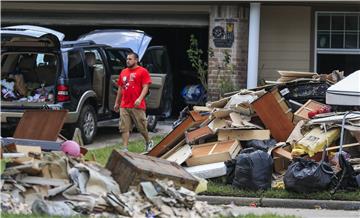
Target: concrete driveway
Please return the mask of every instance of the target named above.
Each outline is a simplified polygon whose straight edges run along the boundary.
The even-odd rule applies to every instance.
[[[98,131],[95,139],[93,143],[85,146],[89,149],[92,149],[104,147],[113,145],[117,144],[121,144],[122,140],[121,138],[121,134],[119,132],[117,127],[100,127],[102,128],[98,128]],[[172,124],[175,120],[166,120],[164,121],[158,121],[156,129],[156,132],[149,132],[151,138],[152,137],[158,135],[165,135],[169,133],[172,129]],[[143,139],[140,133],[136,132],[132,132],[130,136],[130,141],[141,139]]]

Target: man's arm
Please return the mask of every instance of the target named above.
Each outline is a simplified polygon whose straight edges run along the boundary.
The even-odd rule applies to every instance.
[[[119,86],[118,89],[116,98],[114,106],[114,111],[117,112],[119,111],[119,108],[121,103],[122,91],[122,87]]]
[[[134,104],[136,108],[137,107],[139,106],[141,102],[144,98],[148,92],[149,88],[149,84],[144,84],[142,88],[141,94],[140,95],[137,99]]]

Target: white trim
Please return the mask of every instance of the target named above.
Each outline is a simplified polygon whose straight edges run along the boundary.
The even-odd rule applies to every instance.
[[[360,54],[360,49],[317,49],[317,54]]]

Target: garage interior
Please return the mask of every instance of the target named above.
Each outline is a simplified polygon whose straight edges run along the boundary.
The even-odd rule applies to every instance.
[[[190,35],[193,33],[198,40],[199,47],[207,54],[209,35],[209,6],[205,5],[156,5],[152,4],[136,5],[137,6],[117,3],[106,2],[100,3],[85,3],[73,2],[65,4],[53,2],[40,3],[35,7],[31,3],[21,2],[8,2],[2,5],[2,17],[1,26],[20,25],[35,25],[50,28],[61,32],[65,34],[65,40],[75,40],[81,35],[97,29],[135,29],[142,30],[152,37],[150,46],[157,45],[166,46],[169,55],[171,67],[173,74],[173,100],[173,105],[172,116],[176,117],[186,104],[181,95],[182,88],[190,84],[199,84],[197,77],[188,59],[186,50],[189,48],[190,40]],[[207,62],[207,55],[203,56],[203,60]],[[17,15],[21,13],[21,18]]]
[[[97,29],[138,29],[144,31],[153,38],[149,46],[159,45],[166,46],[169,55],[171,67],[173,74],[173,82],[174,80],[173,89],[173,99],[177,99],[173,103],[172,117],[174,117],[187,105],[181,96],[181,90],[187,85],[198,84],[199,80],[188,59],[186,50],[190,47],[190,37],[192,33],[198,40],[199,46],[204,52],[206,55],[208,48],[208,27],[181,27],[183,28],[175,27],[152,27],[130,26],[76,26],[78,25],[70,26],[51,25],[46,27],[59,31],[65,34],[65,40],[76,40],[81,35]],[[204,54],[204,60],[207,61],[207,56]]]

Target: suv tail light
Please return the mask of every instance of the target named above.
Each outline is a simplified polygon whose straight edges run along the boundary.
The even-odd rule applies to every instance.
[[[70,100],[69,91],[69,87],[66,85],[57,85],[57,100],[58,102],[62,102],[69,101]]]

